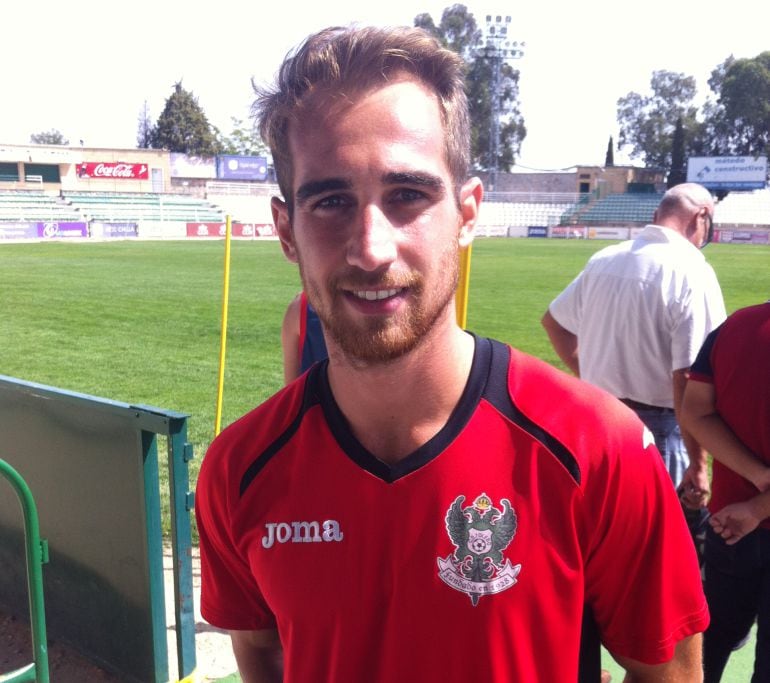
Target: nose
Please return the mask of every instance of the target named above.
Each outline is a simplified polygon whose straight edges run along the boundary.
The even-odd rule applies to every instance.
[[[397,231],[383,211],[377,205],[371,204],[363,207],[358,216],[348,244],[347,259],[349,264],[370,272],[391,264],[396,260],[397,250]]]

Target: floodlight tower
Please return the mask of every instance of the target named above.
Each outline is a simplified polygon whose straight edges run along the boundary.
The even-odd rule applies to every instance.
[[[522,56],[525,44],[509,40],[508,31],[511,21],[511,16],[487,15],[484,33],[476,49],[476,54],[489,62],[491,67],[490,98],[489,153],[489,177],[490,191],[496,190],[497,177],[500,151],[500,118],[504,110],[502,102],[503,97],[502,78],[503,65]]]

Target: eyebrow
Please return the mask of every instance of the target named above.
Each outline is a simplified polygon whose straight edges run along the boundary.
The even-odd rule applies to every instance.
[[[296,196],[296,201],[301,204],[313,197],[328,191],[350,189],[352,186],[352,182],[344,178],[329,178],[316,181],[309,181],[303,184],[297,189]]]
[[[385,184],[403,184],[420,186],[435,190],[444,193],[446,190],[443,180],[438,176],[432,174],[420,172],[391,172],[385,174],[382,179]]]
[[[435,190],[443,194],[446,190],[445,184],[440,177],[429,173],[415,172],[388,172],[381,177],[382,183],[388,185],[397,185],[402,184],[420,186]],[[320,180],[315,180],[304,183],[296,190],[296,203],[301,204],[318,195],[329,191],[348,190],[353,187],[353,181],[340,177],[333,177]]]

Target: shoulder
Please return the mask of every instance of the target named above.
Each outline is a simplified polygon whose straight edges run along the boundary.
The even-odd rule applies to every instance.
[[[512,348],[508,383],[511,399],[520,411],[569,453],[580,473],[581,485],[587,485],[593,472],[620,467],[627,471],[637,469],[634,461],[643,468],[654,456],[654,440],[637,415],[609,393],[518,350]]]
[[[741,330],[757,331],[766,329],[770,323],[770,301],[764,303],[746,307],[737,310],[728,317],[723,326],[727,330]]]
[[[629,240],[624,241],[606,246],[594,253],[589,259],[586,266],[593,266],[615,258],[630,251],[633,241]]]
[[[568,414],[604,416],[623,405],[607,392],[572,375],[567,373],[540,359],[511,347],[509,374],[509,386],[512,396],[520,406],[539,415],[541,419],[551,422]]]
[[[196,499],[205,504],[211,498],[227,497],[233,500],[238,499],[241,483],[249,468],[274,444],[281,440],[301,414],[307,379],[305,375],[288,385],[223,430],[210,445],[203,459],[196,489]]]
[[[303,305],[304,294],[299,292],[291,301],[287,307],[283,320],[283,332],[294,331],[298,334],[300,323],[301,310]]]
[[[745,359],[755,353],[764,354],[767,346],[770,342],[770,302],[765,303],[740,309],[731,314],[711,336],[715,337],[712,341],[713,353],[732,361],[739,358]]]

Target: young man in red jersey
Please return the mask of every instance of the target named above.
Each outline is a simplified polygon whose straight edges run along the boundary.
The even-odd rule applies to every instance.
[[[503,344],[464,332],[456,323],[454,302],[460,248],[471,242],[483,191],[479,179],[469,177],[469,125],[461,59],[419,29],[357,29],[321,30],[283,63],[275,90],[259,93],[257,104],[263,136],[271,146],[283,199],[273,200],[273,215],[285,254],[299,265],[303,288],[322,321],[330,357],[221,433],[202,462],[196,501],[202,557],[202,613],[209,622],[230,631],[243,681],[598,681],[598,636],[635,681],[699,681],[700,635],[709,621],[695,556],[675,493],[649,433],[631,411],[607,394]]]

